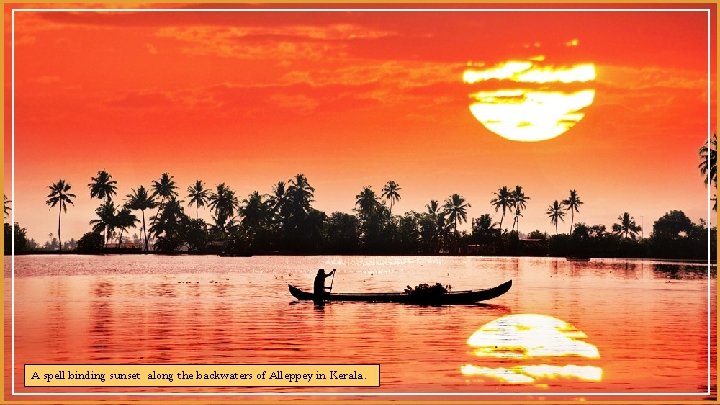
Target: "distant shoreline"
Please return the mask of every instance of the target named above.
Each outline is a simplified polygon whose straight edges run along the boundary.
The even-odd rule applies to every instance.
[[[327,253],[295,253],[289,252],[267,253],[261,253],[249,255],[222,255],[215,253],[207,252],[176,252],[172,253],[154,252],[109,252],[85,253],[70,251],[35,251],[33,252],[24,252],[16,253],[15,256],[25,256],[36,255],[40,256],[51,255],[105,256],[126,255],[133,255],[182,256],[207,256],[230,257],[261,257],[284,256],[294,257],[301,256],[332,256],[355,257],[385,257],[389,256],[406,257],[483,257],[487,258],[500,257],[526,257],[566,259],[569,262],[576,262],[580,263],[595,259],[606,259],[635,261],[648,260],[670,262],[704,264],[708,261],[701,259],[693,259],[650,257],[603,257],[577,258],[565,256],[549,256],[515,255],[511,256],[499,255],[448,254],[349,254]],[[716,265],[718,260],[711,260],[710,263]],[[4,255],[5,259],[13,255]]]

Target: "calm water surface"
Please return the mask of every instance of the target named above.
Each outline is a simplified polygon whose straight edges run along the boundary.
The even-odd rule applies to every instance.
[[[418,257],[272,257],[226,258],[210,256],[23,256],[15,258],[15,389],[19,392],[33,392],[22,384],[23,363],[381,363],[381,388],[368,390],[312,388],[312,392],[328,391],[345,392],[635,392],[704,393],[708,379],[708,285],[706,265],[647,261],[597,260],[578,262],[547,258]],[[538,364],[591,366],[602,370],[602,378],[589,380],[573,376],[548,375],[529,382],[509,382],[498,376],[462,373],[463,365],[497,370],[532,364],[526,359],[480,357],[468,343],[468,338],[485,324],[511,314],[542,314],[568,323],[588,337],[579,339],[597,348],[599,358],[577,356],[533,359]],[[395,304],[331,303],[322,308],[295,300],[288,294],[287,283],[310,289],[317,268],[337,269],[333,292],[400,291],[407,285],[439,282],[452,285],[454,290],[488,288],[512,278],[514,287],[505,295],[479,305],[429,307]],[[711,331],[716,331],[715,267],[711,268]],[[10,316],[10,257],[5,263],[6,289],[6,316]],[[269,388],[212,388],[219,392],[265,392]],[[714,385],[716,336],[710,342]],[[510,335],[501,337],[510,346],[517,344]],[[10,340],[6,337],[6,359],[10,358]],[[6,377],[12,367],[6,362]]]

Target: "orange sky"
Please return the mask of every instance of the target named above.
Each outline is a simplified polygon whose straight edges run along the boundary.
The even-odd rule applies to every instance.
[[[61,178],[71,183],[77,199],[63,219],[63,240],[83,235],[99,201],[90,199],[87,185],[98,170],[107,169],[118,182],[121,197],[142,184],[147,187],[165,170],[174,176],[183,192],[197,178],[211,186],[224,181],[242,198],[255,190],[268,194],[273,183],[303,172],[316,189],[316,209],[351,212],[356,196],[366,184],[379,191],[388,179],[401,184],[401,198],[392,212],[421,211],[431,199],[443,200],[453,193],[462,194],[472,206],[469,217],[490,213],[500,221],[489,202],[499,187],[521,185],[530,199],[519,228],[523,233],[536,229],[555,233],[545,211],[555,199],[565,199],[573,187],[585,203],[575,221],[609,226],[626,210],[650,233],[653,221],[671,209],[684,210],[694,221],[707,216],[706,190],[698,170],[698,149],[707,137],[707,13],[701,12],[227,12],[15,12],[15,30],[15,218],[39,242],[56,232],[57,211],[44,205],[49,185]],[[558,66],[590,61],[596,66],[595,100],[580,123],[556,139],[534,143],[508,141],[484,128],[468,111],[470,87],[461,80],[467,62],[490,64],[541,55]],[[6,72],[5,185],[10,197],[10,5],[5,6]],[[711,128],[717,127],[713,100]],[[716,99],[714,72],[711,99]],[[576,48],[564,45],[577,38]],[[569,215],[561,230],[569,229]]]

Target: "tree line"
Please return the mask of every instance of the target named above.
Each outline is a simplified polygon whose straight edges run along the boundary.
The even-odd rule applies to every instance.
[[[519,184],[515,187],[501,186],[489,202],[500,217],[499,222],[494,222],[490,213],[471,220],[471,232],[458,231],[458,225],[467,221],[467,211],[471,206],[464,197],[456,193],[442,201],[430,200],[421,211],[410,211],[401,215],[393,214],[393,207],[401,198],[402,189],[397,182],[390,180],[377,192],[367,185],[356,195],[354,213],[333,212],[329,215],[313,207],[315,189],[302,173],[276,183],[268,195],[255,191],[242,199],[224,182],[210,188],[201,180],[197,180],[182,192],[171,174],[165,172],[147,188],[142,184],[118,202],[117,183],[106,170],[100,170],[87,185],[90,197],[99,200],[95,216],[89,223],[90,229],[75,245],[78,252],[98,252],[115,240],[120,247],[129,230],[139,228],[142,250],[168,253],[182,251],[236,255],[277,253],[318,254],[527,254],[576,256],[656,256],[681,255],[684,248],[691,257],[699,256],[708,243],[706,223],[695,224],[680,211],[674,209],[655,221],[650,239],[638,238],[641,228],[629,212],[622,212],[609,231],[605,226],[575,223],[575,215],[584,203],[576,189],[570,189],[567,197],[551,202],[545,212],[556,233],[548,236],[540,231],[529,232],[529,238],[520,238],[520,220],[531,199]],[[46,203],[51,208],[57,207],[58,219],[57,232],[58,250],[62,250],[61,218],[77,197],[67,181],[60,179],[50,185]],[[707,184],[716,187],[716,134],[711,141],[699,149],[699,169]],[[6,254],[9,238],[15,238],[17,252],[29,249],[24,229],[16,226],[16,235],[9,234],[6,222]],[[558,226],[569,213],[569,233],[559,233]],[[209,210],[213,218],[208,223],[199,216],[200,209]],[[513,219],[510,229],[502,228],[507,215]],[[10,200],[5,195],[5,214],[7,218]]]

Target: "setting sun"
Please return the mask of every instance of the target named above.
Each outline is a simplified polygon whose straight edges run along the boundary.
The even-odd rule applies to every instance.
[[[468,84],[491,88],[473,92],[470,96],[471,100],[470,109],[475,118],[489,130],[509,140],[522,141],[541,141],[559,136],[579,122],[584,116],[583,110],[592,104],[595,93],[594,89],[587,88],[587,83],[595,79],[595,64],[586,63],[569,66],[556,66],[543,64],[544,56],[540,55],[525,61],[509,61],[487,67],[483,64],[471,64],[463,75],[463,81]]]

